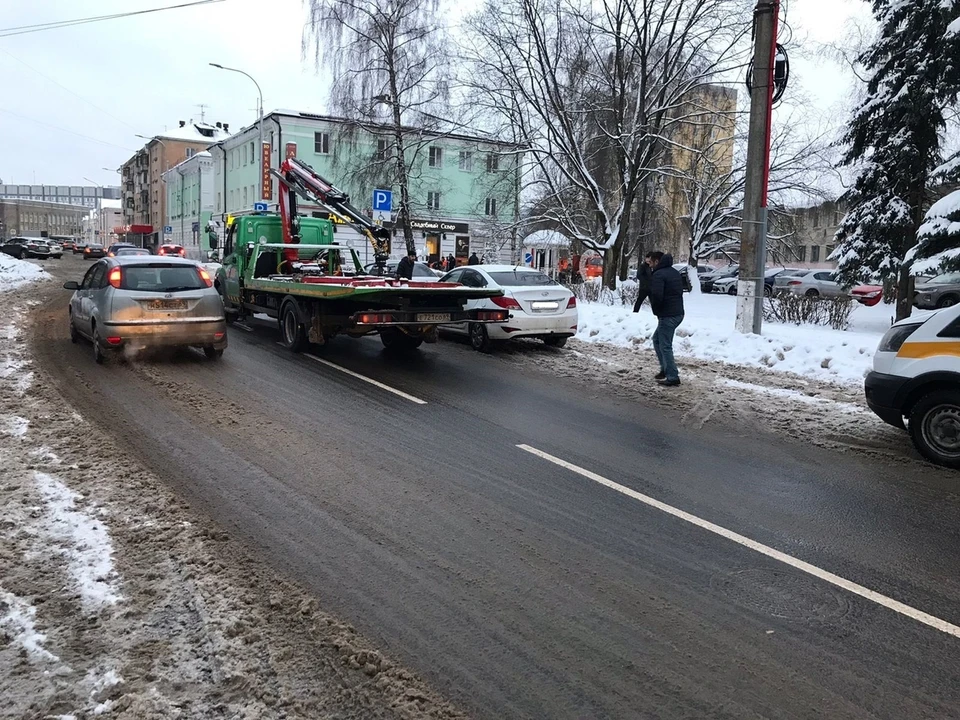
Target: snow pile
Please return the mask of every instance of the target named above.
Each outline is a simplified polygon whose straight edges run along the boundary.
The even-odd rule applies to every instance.
[[[0,418],[0,434],[16,437],[22,437],[26,435],[30,423],[27,419],[14,415],[2,415]]]
[[[121,597],[116,587],[117,576],[112,563],[113,547],[106,526],[100,521],[77,509],[74,503],[83,497],[72,491],[58,479],[48,474],[36,471],[34,476],[41,495],[46,503],[45,531],[59,543],[61,552],[67,560],[69,573],[77,584],[83,605],[91,611],[116,603]]]
[[[741,335],[735,331],[736,297],[716,295],[688,295],[684,297],[686,316],[675,337],[674,350],[677,356],[694,358],[789,373],[844,384],[860,384],[872,365],[873,354],[882,335],[890,325],[892,309],[881,304],[872,308],[858,306],[853,312],[850,331],[840,331],[818,326],[800,326],[765,323],[762,335]],[[582,303],[579,307],[578,339],[652,351],[652,335],[658,322],[645,303],[640,313],[634,314],[629,307],[603,305],[598,303]]]
[[[14,289],[24,284],[49,278],[48,274],[40,267],[31,263],[0,253],[0,292]]]
[[[58,658],[43,647],[46,638],[45,634],[38,631],[35,624],[36,608],[22,599],[9,592],[4,592],[0,587],[0,629],[17,645],[23,648],[31,662],[45,661],[50,662],[58,662]]]

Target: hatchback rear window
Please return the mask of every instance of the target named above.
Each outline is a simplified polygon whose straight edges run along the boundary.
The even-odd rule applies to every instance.
[[[143,265],[123,266],[121,289],[160,292],[174,292],[201,289],[207,287],[198,272],[197,268],[192,266],[152,263]]]
[[[503,287],[534,286],[554,285],[556,284],[550,277],[543,273],[534,271],[518,271],[489,272],[489,274],[493,281]]]

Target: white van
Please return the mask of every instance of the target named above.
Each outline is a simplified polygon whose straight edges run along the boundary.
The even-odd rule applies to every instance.
[[[887,423],[908,430],[919,452],[932,462],[960,470],[960,304],[920,317],[906,319],[895,324],[884,336],[874,357],[874,370],[867,375],[865,382],[866,401],[871,410]]]

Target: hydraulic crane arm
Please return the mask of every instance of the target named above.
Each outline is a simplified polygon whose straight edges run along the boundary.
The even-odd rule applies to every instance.
[[[297,211],[297,193],[317,202],[348,221],[355,229],[367,238],[373,247],[376,263],[381,269],[389,256],[388,247],[390,231],[375,223],[350,204],[348,195],[335,187],[321,176],[310,166],[295,158],[288,158],[282,164],[279,172],[271,171],[279,180],[279,201],[284,243],[295,245],[300,243],[300,226]],[[292,263],[297,260],[296,248],[284,252],[284,260]]]

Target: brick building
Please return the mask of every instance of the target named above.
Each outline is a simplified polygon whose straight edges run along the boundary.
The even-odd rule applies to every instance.
[[[84,220],[90,212],[89,208],[84,206],[42,201],[0,198],[0,239],[6,239],[17,236],[40,237],[44,232],[48,235],[60,235],[81,236]]]

